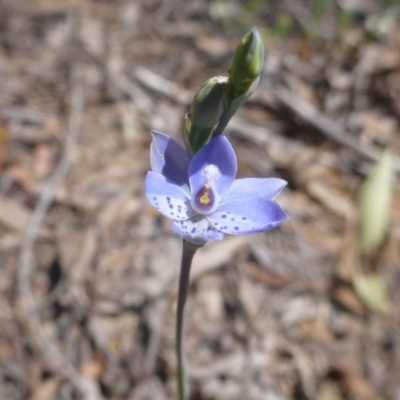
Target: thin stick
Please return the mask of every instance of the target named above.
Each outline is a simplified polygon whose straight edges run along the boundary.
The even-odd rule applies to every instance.
[[[82,123],[83,95],[80,65],[76,63],[71,68],[71,110],[65,147],[63,156],[55,172],[43,192],[29,222],[24,235],[20,251],[18,273],[18,288],[22,306],[32,335],[40,351],[47,361],[67,377],[71,382],[84,396],[86,400],[100,400],[102,397],[97,386],[91,381],[80,374],[65,358],[57,347],[49,340],[44,331],[35,299],[30,284],[30,278],[35,268],[31,255],[39,230],[53,199],[56,188],[65,177],[69,168],[72,151],[77,139]]]
[[[184,241],[183,246],[179,284],[177,308],[176,337],[176,349],[178,364],[177,378],[178,382],[178,391],[180,400],[188,400],[190,392],[189,388],[188,375],[186,363],[185,344],[184,335],[186,322],[187,304],[186,302],[189,289],[190,271],[191,266],[194,255],[198,247],[189,243]]]
[[[309,103],[305,101],[295,94],[282,86],[280,86],[273,89],[274,93],[281,103],[290,109],[302,118],[308,123],[312,125],[327,137],[334,141],[340,145],[349,148],[355,152],[373,161],[377,162],[382,157],[382,151],[375,146],[364,143],[343,131],[338,124],[323,115]],[[396,171],[400,172],[400,163],[397,159],[395,166]]]

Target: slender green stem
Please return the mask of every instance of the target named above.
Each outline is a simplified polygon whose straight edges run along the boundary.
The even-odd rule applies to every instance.
[[[216,128],[213,133],[213,137],[215,137],[220,134],[222,134],[229,122],[235,113],[236,112],[226,111],[222,114],[222,115],[218,124]]]
[[[178,364],[178,369],[177,374],[179,398],[181,400],[188,400],[190,395],[186,362],[185,345],[184,335],[186,322],[186,313],[187,307],[186,302],[189,289],[190,271],[193,258],[198,246],[192,244],[184,241],[183,246],[179,284],[177,308],[176,339],[176,349]]]

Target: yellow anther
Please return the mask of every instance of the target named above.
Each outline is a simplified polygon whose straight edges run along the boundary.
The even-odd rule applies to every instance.
[[[210,191],[211,189],[210,187],[206,185],[203,190],[202,194],[200,195],[198,199],[199,203],[203,206],[206,206],[210,204],[211,200],[209,196]]]
[[[200,204],[204,205],[208,205],[210,202],[210,200],[208,196],[208,193],[204,193],[200,198],[199,200]]]

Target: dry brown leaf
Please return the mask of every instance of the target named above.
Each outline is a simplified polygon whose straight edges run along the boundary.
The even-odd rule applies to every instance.
[[[3,125],[1,119],[0,122],[0,173],[1,173],[6,162],[8,157],[7,158],[8,144],[8,137],[6,129]]]
[[[24,232],[27,225],[31,216],[30,210],[24,207],[11,199],[0,196],[0,222],[4,224],[7,227],[18,232]]]
[[[14,200],[1,196],[0,197],[0,224],[4,224],[7,228],[12,230],[21,235],[23,234],[28,223],[31,217],[31,211],[27,208],[20,204]],[[49,230],[42,226],[39,231],[38,236],[43,238],[47,238],[52,236],[52,234]],[[13,245],[15,238],[10,237],[9,245]]]
[[[306,321],[301,324],[301,329],[307,334],[321,343],[330,346],[335,345],[336,341],[335,337],[325,324],[325,323],[320,320],[314,320],[312,321]]]
[[[269,287],[274,288],[280,288],[288,285],[293,283],[294,279],[287,278],[276,275],[265,270],[263,270],[253,265],[248,271],[249,275],[256,281],[264,284]]]
[[[199,250],[193,262],[192,274],[191,275],[193,280],[197,279],[202,275],[211,272],[230,260],[234,255],[236,253],[243,249],[243,248],[248,242],[250,240],[248,236],[235,236],[224,239],[224,241],[216,243],[210,243]]]
[[[378,395],[366,379],[358,375],[347,372],[342,375],[343,382],[347,390],[351,397],[356,398],[362,400],[378,400]]]
[[[50,175],[54,168],[54,159],[53,154],[51,149],[48,145],[44,144],[39,144],[34,151],[34,163],[33,167],[34,173],[35,178],[40,179]]]
[[[20,164],[14,165],[7,169],[7,175],[14,181],[23,188],[26,192],[31,193],[34,191],[35,186],[33,180],[33,176],[32,171],[27,166]]]
[[[83,375],[91,380],[96,380],[100,378],[104,372],[106,362],[105,358],[101,355],[99,354],[96,358],[86,361],[81,367],[81,372]]]
[[[230,48],[229,43],[225,40],[218,38],[205,36],[201,36],[197,38],[196,37],[195,42],[198,48],[203,51],[209,55],[213,57],[222,57],[230,52]]]
[[[322,384],[320,389],[318,392],[317,396],[318,400],[342,400],[342,397],[336,383],[329,380],[327,380]]]
[[[337,273],[340,279],[350,283],[354,275],[357,271],[358,263],[357,256],[355,251],[356,247],[355,246],[357,230],[357,226],[356,221],[355,214],[351,214],[346,219],[346,226],[345,231],[342,242],[342,247],[340,253],[339,262],[337,268]]]
[[[333,298],[337,301],[343,306],[353,312],[361,315],[365,314],[366,310],[363,304],[355,293],[350,287],[340,286],[334,290],[333,294]]]
[[[52,377],[40,382],[39,384],[34,387],[34,390],[30,398],[30,400],[51,400],[56,398],[56,393],[58,389],[60,383],[60,379],[56,377]]]
[[[332,190],[326,183],[321,181],[311,180],[307,185],[306,189],[310,196],[318,200],[330,211],[341,217],[345,218],[354,213],[354,207],[349,199],[344,196],[344,195]]]

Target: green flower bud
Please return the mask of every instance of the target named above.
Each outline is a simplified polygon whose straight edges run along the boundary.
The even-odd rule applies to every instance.
[[[263,41],[259,32],[255,27],[250,32],[245,35],[236,49],[233,60],[228,84],[227,99],[227,103],[228,110],[236,111],[239,107],[255,90],[258,85],[264,64],[264,46]]]
[[[193,154],[197,153],[211,138],[214,128],[219,121],[224,111],[224,92],[228,79],[228,77],[218,76],[209,79],[202,85],[195,95],[193,100],[191,113],[188,114],[186,118],[185,130]]]

